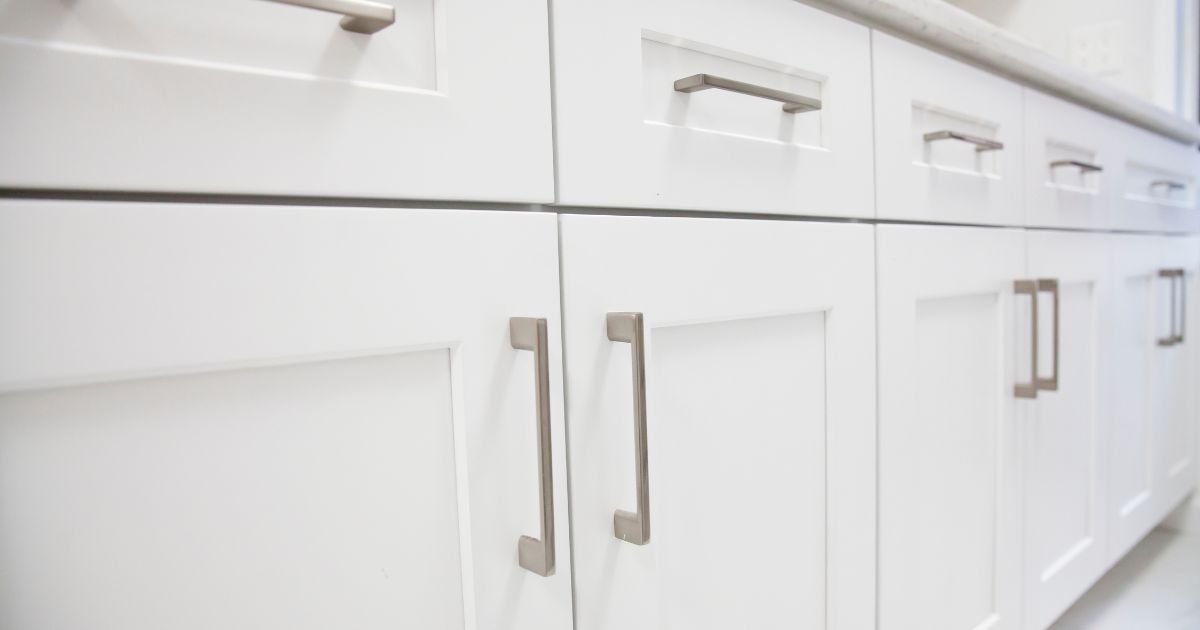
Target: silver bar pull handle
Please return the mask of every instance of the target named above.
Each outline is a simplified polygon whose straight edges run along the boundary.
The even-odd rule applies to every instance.
[[[540,576],[552,576],[555,572],[555,540],[550,403],[549,364],[547,320],[543,318],[513,317],[510,321],[510,343],[514,349],[533,351],[534,355],[537,421],[540,518],[540,539],[522,535],[518,544],[518,557],[520,566]]]
[[[637,545],[646,545],[650,538],[650,513],[648,471],[647,418],[645,375],[644,327],[643,314],[635,312],[611,312],[606,315],[607,336],[611,341],[631,344],[634,417],[634,439],[635,455],[636,513],[617,509],[614,515],[614,534],[616,538]]]
[[[1031,363],[1030,382],[1024,384],[1018,383],[1014,385],[1014,396],[1018,398],[1026,398],[1033,399],[1037,397],[1038,337],[1037,282],[1033,280],[1015,280],[1013,288],[1016,295],[1029,295],[1031,299]]]
[[[949,139],[966,142],[975,146],[977,152],[981,152],[997,150],[1001,150],[1005,147],[1002,142],[960,132],[949,130],[941,130],[924,134],[924,142],[930,142]]]
[[[783,103],[783,111],[790,113],[800,113],[821,110],[823,105],[821,100],[793,93],[708,74],[696,74],[676,80],[674,84],[674,89],[679,92],[690,93],[714,88],[776,101]]]
[[[343,15],[340,24],[341,28],[348,31],[365,34],[373,34],[395,23],[395,9],[391,5],[365,0],[267,0],[273,2],[324,11]]]
[[[1168,279],[1170,283],[1170,331],[1168,336],[1158,339],[1158,346],[1169,347],[1183,342],[1184,338],[1182,319],[1185,314],[1185,306],[1180,303],[1186,299],[1183,287],[1184,269],[1161,269],[1157,272],[1159,277]]]
[[[1075,167],[1084,172],[1099,172],[1103,171],[1103,167],[1097,164],[1071,159],[1054,160],[1050,164],[1051,168],[1066,167]]]
[[[1174,180],[1156,180],[1149,183],[1150,188],[1165,188],[1168,190],[1182,190],[1187,188],[1185,183]]]
[[[1175,337],[1176,343],[1180,344],[1184,343],[1185,339],[1186,306],[1187,300],[1186,284],[1187,280],[1185,269],[1178,269],[1177,275],[1179,286],[1179,310],[1178,331]]]
[[[1053,307],[1054,311],[1052,327],[1053,331],[1052,362],[1053,369],[1051,378],[1042,378],[1035,375],[1034,381],[1038,390],[1049,391],[1058,391],[1060,349],[1060,301],[1059,284],[1057,279],[1038,279],[1036,283],[1039,292],[1049,292],[1052,296]]]

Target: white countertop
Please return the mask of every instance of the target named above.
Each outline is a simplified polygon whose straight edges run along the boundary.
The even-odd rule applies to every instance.
[[[1188,144],[1200,143],[1200,125],[1185,120],[1138,97],[1086,74],[996,25],[941,0],[800,0],[807,3],[945,52],[1034,88],[1083,105]]]

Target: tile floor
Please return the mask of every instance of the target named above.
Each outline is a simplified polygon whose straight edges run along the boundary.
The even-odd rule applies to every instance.
[[[1153,531],[1116,565],[1052,626],[1051,630],[1200,630],[1200,530],[1182,531],[1161,527]]]

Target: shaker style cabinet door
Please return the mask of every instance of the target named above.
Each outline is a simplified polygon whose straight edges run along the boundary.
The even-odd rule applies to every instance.
[[[481,212],[41,202],[0,203],[0,429],[0,627],[49,629],[296,628],[561,630],[571,626],[570,564],[559,338],[555,217]]]
[[[1035,230],[1026,231],[1027,276],[1037,283],[1038,347],[1037,396],[1028,415],[1020,448],[1024,471],[1023,477],[1025,629],[1044,630],[1060,615],[1107,569],[1105,487],[1108,480],[1104,452],[1107,436],[1112,350],[1109,321],[1110,237],[1105,234]]]
[[[25,188],[538,202],[553,201],[547,6],[543,0],[0,0],[0,188]],[[328,12],[303,6],[328,5]]]
[[[1082,107],[1027,88],[1022,90],[1024,97],[1024,154],[1022,162],[1024,185],[1025,226],[1106,229],[1110,224],[1112,207],[1120,179],[1121,162],[1117,152],[1120,142],[1112,137],[1112,119]]]
[[[577,630],[724,630],[735,628],[869,629],[874,627],[874,367],[871,227],[857,225],[690,218],[649,218],[564,215],[561,234]]]
[[[1024,235],[1022,230],[915,226],[878,226],[877,231],[879,358],[879,629],[1012,630],[1020,628],[1019,572],[1020,568],[1017,445],[1019,415],[1030,401],[1015,396],[1033,396],[1029,327],[1033,284],[1024,278]],[[1025,359],[1024,368],[1014,365],[1014,356]]]
[[[1113,237],[1114,264],[1113,271],[1115,326],[1114,380],[1112,407],[1111,452],[1108,462],[1111,498],[1108,511],[1111,531],[1110,560],[1115,561],[1147,533],[1192,489],[1195,483],[1194,344],[1188,330],[1189,298],[1195,295],[1198,249],[1196,239],[1180,237],[1117,235]]]
[[[559,203],[578,206],[656,208],[860,217],[874,217],[871,152],[870,51],[869,28],[791,0],[611,0],[605,1],[553,0],[555,110]]]

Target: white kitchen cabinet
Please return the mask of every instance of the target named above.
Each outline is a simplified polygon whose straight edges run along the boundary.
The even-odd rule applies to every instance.
[[[872,227],[856,225],[714,219],[563,215],[561,236],[577,630],[724,630],[730,628],[797,628],[866,629],[874,627],[875,422]]]
[[[1030,226],[1068,228],[1108,229],[1111,219],[1110,214],[1121,169],[1121,161],[1117,153],[1120,143],[1109,130],[1110,120],[1099,114],[1030,89],[1024,89],[1024,154],[1023,159],[1025,224]]]
[[[1033,400],[1016,398],[1018,384],[1027,394],[1030,380],[1030,295],[1015,295],[1016,281],[1025,279],[1024,232],[1016,229],[878,225],[877,250],[879,397],[879,629],[1008,630],[1020,628],[1020,494],[1018,458],[1020,419],[1031,411]]]
[[[0,0],[0,170],[0,188],[24,188],[538,202],[553,201],[547,7],[542,0],[385,0],[394,7],[395,23],[371,35],[340,29],[338,15],[278,2],[242,0],[78,0],[70,2]]]
[[[1116,316],[1111,454],[1109,458],[1110,491],[1109,512],[1111,536],[1110,559],[1114,562],[1151,529],[1194,487],[1195,477],[1194,345],[1186,328],[1188,288],[1194,289],[1200,251],[1194,238],[1157,236],[1113,235],[1114,311]]]
[[[884,219],[902,219],[956,223],[1022,225],[1022,108],[1021,87],[999,77],[880,32],[872,31],[877,217]]]
[[[1121,122],[1108,120],[1108,133],[1120,142],[1119,184],[1114,205],[1112,227],[1116,229],[1158,232],[1194,232],[1200,229],[1200,156],[1195,147],[1184,145]]]
[[[555,104],[559,204],[587,206],[684,209],[834,216],[873,217],[869,38],[866,27],[790,0],[619,0],[608,2],[557,0],[553,3]]]
[[[392,628],[560,630],[571,627],[570,563],[560,359],[556,224],[553,215],[491,212],[7,201],[0,208],[0,450],[0,628]],[[520,566],[518,545],[531,548],[526,563],[539,570],[537,550],[556,551],[557,569],[547,577]],[[510,317],[544,318],[544,326],[522,319],[510,339]]]
[[[1024,629],[1045,629],[1108,568],[1106,490],[1108,479],[1105,455],[1113,359],[1110,322],[1110,239],[1107,234],[1030,230],[1026,234],[1027,276],[1038,282],[1038,393],[1027,415],[1020,446],[1023,467]]]

